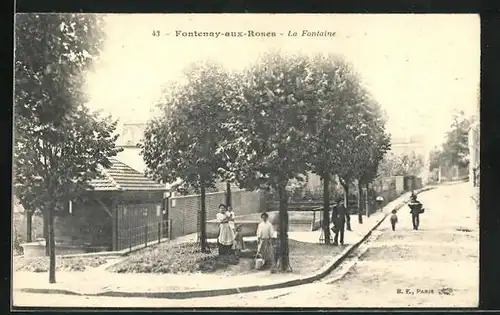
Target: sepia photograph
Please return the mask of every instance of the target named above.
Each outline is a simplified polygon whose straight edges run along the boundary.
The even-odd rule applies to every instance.
[[[158,14],[16,13],[14,20],[14,83],[12,185],[12,307],[119,308],[201,308],[298,307],[302,308],[479,307],[479,187],[480,17],[475,14]]]

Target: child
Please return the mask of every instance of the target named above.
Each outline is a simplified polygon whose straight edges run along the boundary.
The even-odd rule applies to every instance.
[[[242,225],[240,224],[235,227],[235,238],[233,246],[234,253],[238,256],[240,255],[241,250],[245,249],[244,248],[244,243],[241,231],[242,231]]]
[[[392,214],[390,218],[391,225],[392,227],[392,231],[395,231],[395,227],[397,222],[398,222],[397,212],[396,210],[392,210]]]
[[[235,214],[233,210],[232,211],[232,207],[228,206],[227,208],[226,215],[228,217],[229,221],[229,225],[233,231],[234,234],[235,232],[235,222],[234,218]]]

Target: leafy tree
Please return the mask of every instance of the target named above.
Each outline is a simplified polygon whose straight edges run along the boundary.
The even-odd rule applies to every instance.
[[[201,208],[198,214],[199,234],[200,247],[203,252],[208,252],[206,240],[206,211],[205,192],[208,187],[214,188],[222,168],[226,162],[219,151],[220,141],[224,138],[222,124],[226,118],[224,104],[228,93],[230,77],[222,68],[215,64],[209,63],[194,64],[186,70],[186,83],[172,88],[159,105],[162,110],[161,116],[150,121],[146,129],[141,152],[148,168],[148,174],[158,180],[168,183],[174,182],[179,178],[200,192]]]
[[[353,73],[350,65],[343,59],[333,55],[325,56],[318,55],[311,60],[312,78],[312,84],[316,87],[309,96],[310,103],[309,114],[308,137],[309,165],[313,173],[319,175],[323,183],[323,227],[326,244],[330,242],[329,214],[330,206],[330,184],[332,180],[332,176],[337,173],[342,162],[339,158],[346,154],[342,151],[351,150],[343,145],[344,141],[349,137],[350,129],[349,121],[353,107],[352,99],[357,96],[359,85],[358,79]]]
[[[234,148],[226,145],[232,141],[234,135],[231,131],[230,125],[229,123],[233,114],[233,108],[239,103],[243,102],[243,87],[241,83],[243,79],[242,73],[232,72],[234,73],[226,73],[225,88],[223,100],[220,104],[221,108],[219,109],[218,116],[220,120],[220,124],[218,125],[221,136],[219,137],[218,146],[216,153],[221,163],[218,172],[220,179],[226,181],[226,204],[228,207],[232,206],[232,201],[231,184],[236,184],[241,188],[245,188],[244,176],[235,162],[238,154],[237,150]]]
[[[85,101],[85,96],[83,91],[84,79],[83,73],[99,53],[99,49],[103,39],[101,25],[102,21],[95,15],[72,14],[30,14],[16,14],[15,37],[16,46],[15,63],[14,121],[15,127],[14,150],[14,172],[15,192],[24,208],[31,213],[40,208],[44,215],[44,229],[50,256],[49,282],[55,283],[55,245],[53,225],[54,212],[69,198],[85,189],[87,181],[99,175],[97,168],[99,164],[105,166],[109,165],[108,157],[116,155],[114,144],[116,138],[112,134],[117,124],[108,118],[102,119],[82,106]]]
[[[442,161],[450,165],[456,165],[460,167],[468,167],[468,161],[469,150],[468,143],[468,132],[470,128],[470,120],[465,115],[463,111],[453,115],[453,120],[450,131],[447,132],[445,141],[442,148]]]
[[[381,161],[390,149],[391,145],[390,137],[385,130],[385,118],[379,104],[374,100],[369,97],[363,110],[360,114],[362,119],[367,126],[368,132],[366,136],[360,138],[361,154],[356,156],[358,163],[357,171],[358,207],[358,214],[359,222],[362,223],[362,211],[365,205],[365,200],[363,200],[363,195],[362,190],[364,186],[367,190],[369,184],[373,182],[378,175],[378,169]]]
[[[117,135],[113,135],[117,123],[109,118],[103,119],[96,114],[90,112],[84,107],[67,114],[60,122],[48,122],[42,126],[27,122],[22,124],[24,128],[16,134],[14,149],[14,168],[15,180],[14,189],[22,204],[26,204],[32,209],[41,209],[48,225],[50,259],[49,282],[55,283],[55,259],[54,216],[55,212],[63,210],[66,203],[80,195],[89,188],[88,182],[100,176],[99,166],[110,167],[109,157],[115,156],[119,151],[115,146]]]
[[[348,91],[343,101],[347,109],[344,114],[343,128],[343,132],[339,142],[335,170],[340,183],[344,190],[345,205],[348,206],[349,190],[355,179],[359,178],[364,166],[364,161],[369,152],[372,142],[371,136],[373,132],[371,129],[372,120],[378,119],[373,112],[373,104],[370,96],[362,84],[358,75],[350,65],[347,65],[346,71],[350,79],[346,81],[346,90]],[[350,221],[347,221],[347,229],[350,230]]]
[[[430,162],[429,165],[429,171],[431,171],[441,166],[443,158],[443,153],[441,149],[437,147],[436,147],[430,152],[429,157]]]
[[[225,147],[238,153],[233,162],[239,174],[239,181],[247,188],[272,188],[278,192],[279,198],[279,225],[278,229],[280,243],[278,264],[283,272],[290,269],[288,240],[287,186],[294,177],[300,181],[306,170],[307,150],[304,150],[309,136],[304,130],[308,118],[310,90],[314,89],[309,84],[311,80],[309,73],[307,58],[300,56],[286,56],[278,54],[268,54],[263,57],[246,71],[243,78],[243,101],[233,103],[231,120],[225,126],[232,135],[232,140],[226,143]]]
[[[384,132],[384,124],[375,125],[371,127],[373,128],[370,142],[367,148],[367,153],[361,161],[360,169],[357,180],[358,188],[358,212],[359,222],[362,223],[362,210],[364,201],[363,198],[362,189],[364,185],[368,190],[368,185],[374,181],[377,178],[379,166],[384,157],[391,147],[390,136]],[[377,118],[375,122],[379,121]]]

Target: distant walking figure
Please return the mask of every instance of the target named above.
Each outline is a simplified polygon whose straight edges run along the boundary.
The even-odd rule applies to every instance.
[[[338,245],[339,237],[340,235],[340,244],[343,245],[344,243],[344,235],[346,222],[348,219],[349,214],[348,214],[346,209],[343,203],[343,198],[339,197],[336,201],[338,203],[334,207],[332,213],[332,219],[334,236],[334,245]]]
[[[395,228],[398,221],[397,212],[396,210],[392,210],[392,214],[390,218],[391,228],[392,226],[392,231],[395,231]]]
[[[412,220],[413,228],[414,230],[418,230],[419,226],[419,216],[423,211],[422,203],[421,202],[417,200],[417,196],[413,194],[410,198],[410,201],[408,205],[410,209],[410,212],[412,216]]]

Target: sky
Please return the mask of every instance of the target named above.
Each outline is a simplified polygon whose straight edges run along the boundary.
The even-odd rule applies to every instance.
[[[451,116],[454,111],[463,111],[472,115],[479,107],[480,49],[480,20],[478,15],[434,14],[369,15],[365,14],[320,15],[290,14],[286,15],[268,14],[169,14],[114,14],[105,16],[107,37],[99,60],[87,74],[87,90],[90,108],[103,110],[124,122],[142,122],[152,117],[154,106],[161,95],[164,86],[169,82],[179,80],[183,69],[195,61],[210,60],[218,62],[232,70],[243,69],[266,51],[278,49],[284,52],[299,52],[307,54],[332,53],[344,56],[360,74],[365,84],[387,113],[388,120],[387,129],[395,138],[421,134],[430,146],[441,143],[451,123]],[[177,37],[176,31],[188,32],[193,31],[222,31],[245,32],[249,30],[260,32],[276,32],[278,37]],[[303,30],[336,32],[334,37],[316,37],[300,36]],[[298,37],[287,37],[288,31],[298,32]],[[161,36],[153,36],[153,31],[159,31]]]

